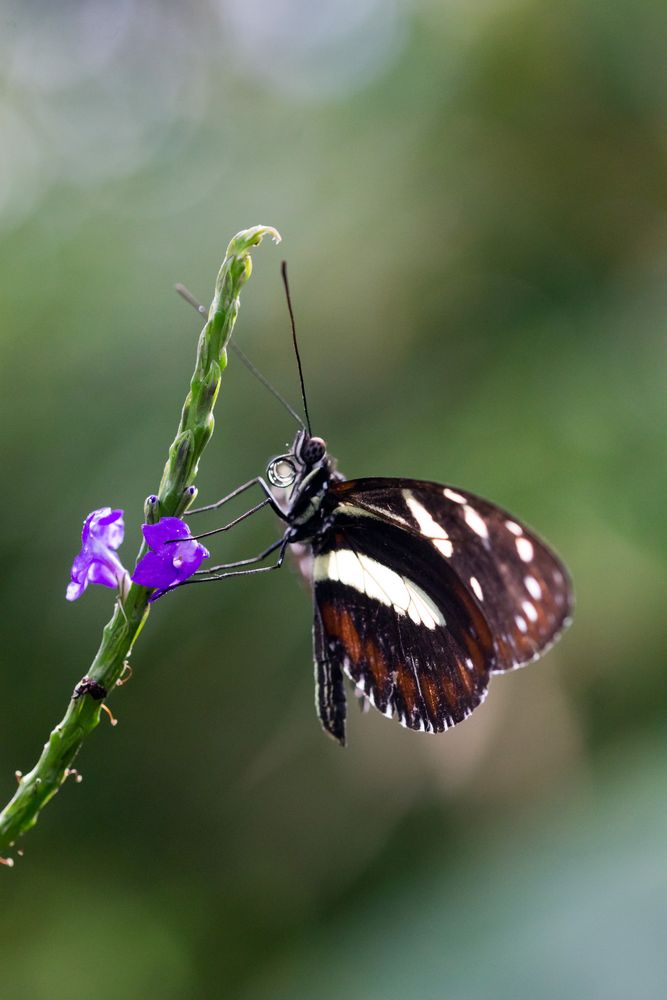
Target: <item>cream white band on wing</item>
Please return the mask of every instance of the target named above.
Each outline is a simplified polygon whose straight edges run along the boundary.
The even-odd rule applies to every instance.
[[[314,580],[331,580],[351,587],[386,606],[391,607],[400,615],[407,615],[416,624],[421,624],[432,631],[437,625],[445,626],[446,622],[441,612],[428,595],[411,580],[368,556],[348,549],[340,549],[314,557]]]

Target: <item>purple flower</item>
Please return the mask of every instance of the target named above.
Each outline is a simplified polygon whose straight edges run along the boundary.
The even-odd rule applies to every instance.
[[[129,578],[115,551],[123,541],[124,533],[123,510],[104,507],[90,513],[83,524],[81,552],[74,559],[71,572],[71,581],[67,587],[66,598],[72,601],[80,597],[90,583],[119,589],[123,591]]]
[[[132,575],[132,581],[147,588],[155,588],[156,592],[151,596],[151,600],[155,600],[172,587],[186,580],[195,573],[205,558],[209,558],[210,554],[206,548],[191,537],[190,529],[186,523],[175,517],[164,517],[156,524],[143,524],[142,529],[145,540],[153,551],[146,553],[138,563]]]

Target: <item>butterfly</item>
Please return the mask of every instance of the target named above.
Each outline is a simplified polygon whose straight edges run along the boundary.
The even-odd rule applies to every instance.
[[[312,581],[314,608],[314,656],[317,710],[323,729],[344,746],[346,737],[345,675],[371,706],[410,729],[438,734],[464,720],[485,698],[491,675],[522,667],[547,651],[571,620],[572,592],[567,570],[550,548],[522,523],[498,506],[471,493],[427,481],[392,478],[344,479],[337,471],[323,440],[301,429],[288,453],[272,460],[266,472],[274,496],[285,491],[278,508],[287,525],[281,544],[281,557],[288,546],[295,547],[303,573]]]
[[[322,437],[312,436],[286,271],[282,265],[305,415],[305,423],[237,348],[242,360],[302,425],[289,451],[268,463],[267,480],[256,477],[219,502],[189,513],[217,508],[253,485],[260,485],[266,497],[260,504],[219,530],[224,531],[268,504],[285,523],[284,535],[256,557],[211,568],[201,573],[207,580],[278,569],[289,547],[296,555],[299,566],[312,586],[314,606],[313,640],[317,714],[325,731],[343,746],[346,740],[346,676],[366,702],[409,729],[439,734],[466,719],[485,698],[491,676],[523,666],[543,654],[570,623],[573,598],[568,572],[553,551],[521,522],[497,505],[459,488],[413,479],[387,478],[345,479],[338,471]],[[279,556],[273,565],[249,568],[277,550]]]

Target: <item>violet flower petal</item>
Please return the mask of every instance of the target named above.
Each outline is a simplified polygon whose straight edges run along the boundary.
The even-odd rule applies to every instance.
[[[108,565],[99,561],[92,562],[88,571],[87,578],[89,583],[102,585],[107,587],[114,588],[118,585],[118,580],[116,574],[112,571]]]
[[[72,581],[67,585],[66,596],[67,601],[73,601],[79,598],[83,593],[87,585],[87,581],[84,583],[80,583]]]
[[[177,548],[177,554],[172,559],[173,564],[180,576],[184,578],[195,572],[201,564],[204,558],[208,558],[210,554],[206,548],[197,541],[191,540],[180,543],[173,547]]]
[[[144,524],[142,528],[145,539],[153,551],[146,553],[139,562],[132,575],[132,581],[156,591],[150,598],[153,602],[168,589],[183,582],[195,573],[205,558],[209,558],[209,551],[191,536],[189,526],[179,519],[174,517],[165,517],[154,525]]]
[[[171,556],[164,553],[148,552],[141,559],[132,573],[133,582],[149,588],[162,587],[169,587],[176,575]]]
[[[191,537],[191,533],[187,523],[176,517],[165,517],[155,524],[143,524],[142,531],[145,539],[150,548],[157,550],[167,542],[173,539],[186,539]]]
[[[124,588],[128,575],[115,551],[123,541],[124,533],[123,510],[104,507],[90,513],[84,521],[82,532],[82,546],[80,552],[74,558],[71,571],[71,581],[67,588],[66,597],[71,601],[80,597],[90,583],[97,584],[112,588]]]
[[[82,546],[85,546],[89,539],[90,535],[90,530],[91,524],[96,515],[99,515],[100,511],[93,511],[88,515],[84,521],[82,531]],[[104,508],[101,510],[110,510],[110,508]]]
[[[99,529],[97,537],[104,540],[104,543],[110,548],[116,550],[122,544],[124,537],[123,510],[112,510],[108,515],[100,517],[95,526]]]

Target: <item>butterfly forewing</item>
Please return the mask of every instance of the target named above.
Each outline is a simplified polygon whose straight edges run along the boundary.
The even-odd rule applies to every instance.
[[[491,629],[477,602],[431,542],[395,523],[353,513],[339,512],[334,528],[314,550],[315,618],[315,645],[319,714],[325,728],[340,741],[344,741],[344,719],[340,706],[340,672],[342,668],[377,709],[412,729],[440,732],[465,718],[483,699],[496,659]]]
[[[372,519],[401,528],[405,533],[421,539],[437,554],[441,565],[449,567],[480,608],[491,630],[495,651],[494,671],[503,671],[527,664],[552,644],[569,621],[572,600],[570,582],[564,566],[544,542],[511,515],[497,506],[470,493],[428,482],[392,479],[365,479],[334,484],[332,488],[339,505],[336,509],[341,517],[356,516],[363,523]]]

